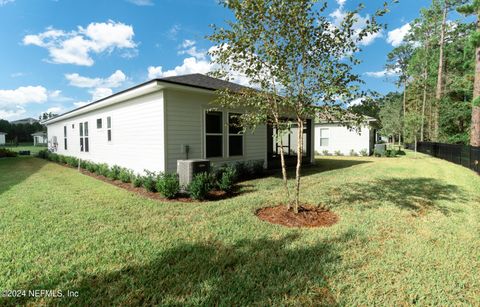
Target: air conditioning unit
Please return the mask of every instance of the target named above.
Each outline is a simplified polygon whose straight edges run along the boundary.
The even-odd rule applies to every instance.
[[[201,159],[193,159],[189,160],[177,160],[177,172],[179,176],[179,180],[180,186],[184,187],[188,186],[196,174],[210,171],[210,161]]]

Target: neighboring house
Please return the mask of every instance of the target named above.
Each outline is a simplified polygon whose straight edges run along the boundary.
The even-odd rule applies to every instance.
[[[366,151],[369,155],[373,154],[373,151],[376,138],[376,130],[371,127],[371,124],[377,120],[368,116],[365,121],[358,127],[353,127],[349,128],[342,123],[337,121],[328,122],[324,121],[320,121],[315,124],[315,152],[323,156],[326,151],[330,154],[335,154],[335,152],[339,152],[343,155],[349,155],[353,150],[356,154],[360,154],[361,151]]]
[[[7,133],[1,132],[0,133],[0,145],[5,145],[6,143],[6,137]]]
[[[273,168],[279,165],[279,157],[274,145],[273,129],[264,125],[240,135],[238,127],[234,125],[237,116],[242,110],[219,109],[214,111],[211,103],[216,97],[215,90],[227,88],[235,92],[245,88],[237,84],[199,74],[192,74],[151,80],[144,83],[45,121],[48,131],[49,147],[61,154],[73,156],[82,159],[122,166],[141,173],[145,170],[175,172],[177,167],[177,160],[188,159],[209,159],[214,164],[237,161],[263,160],[265,167]],[[313,121],[309,120],[306,131],[309,141],[306,147],[307,157],[304,162],[310,162],[314,160],[313,138],[314,140]]]
[[[34,142],[34,146],[44,146],[48,144],[47,132],[36,132],[30,135],[33,137]]]
[[[34,118],[24,118],[26,119],[15,120],[17,121],[12,121],[9,123],[14,124],[31,124],[39,122],[40,121]]]

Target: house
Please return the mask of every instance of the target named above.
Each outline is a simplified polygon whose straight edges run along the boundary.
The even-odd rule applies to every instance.
[[[371,125],[377,120],[370,117],[366,117],[362,124],[357,127],[348,127],[343,123],[339,121],[326,121],[320,120],[315,123],[315,152],[320,155],[340,153],[343,155],[350,155],[352,152],[358,154],[365,152],[369,155],[373,154],[374,147],[377,136],[376,130]]]
[[[187,75],[154,79],[45,121],[47,127],[49,147],[60,154],[77,157],[85,160],[130,168],[136,172],[142,172],[146,169],[152,171],[175,172],[177,167],[177,160],[188,159],[209,159],[213,165],[237,161],[263,160],[264,167],[272,168],[279,165],[279,156],[274,145],[273,129],[266,125],[257,127],[254,131],[248,131],[242,134],[234,123],[243,110],[219,109],[213,110],[212,102],[216,96],[217,89],[242,90],[244,86],[199,74]],[[305,133],[308,141],[305,162],[310,162],[314,160],[313,141],[313,121],[309,119]]]
[[[42,131],[38,132],[36,132],[30,135],[33,137],[34,142],[34,146],[44,146],[48,144],[47,133]]]
[[[40,121],[34,118],[26,118],[22,119],[9,122],[12,124],[33,124],[38,122]]]
[[[6,143],[6,137],[7,133],[1,132],[0,133],[0,145],[5,145]]]

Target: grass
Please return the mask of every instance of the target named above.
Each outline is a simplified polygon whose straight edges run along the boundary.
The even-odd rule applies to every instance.
[[[38,152],[47,148],[46,146],[42,146],[24,145],[14,146],[10,146],[6,145],[8,146],[0,146],[0,148],[5,148],[14,151],[18,152],[21,151],[30,151],[30,152],[32,156],[38,153]]]
[[[282,202],[281,179],[275,176],[243,183],[245,193],[233,199],[201,203],[164,203],[144,198],[61,166],[34,158],[0,159],[0,288],[5,289],[54,289],[79,291],[79,297],[47,298],[0,298],[0,305],[17,304],[121,305],[156,304],[171,305],[480,305],[480,177],[467,169],[419,154],[416,159],[409,153],[401,158],[330,157],[318,159],[317,166],[305,170],[303,185],[303,201],[328,206],[340,216],[340,222],[330,228],[306,229],[290,229],[262,222],[253,215],[255,209]]]

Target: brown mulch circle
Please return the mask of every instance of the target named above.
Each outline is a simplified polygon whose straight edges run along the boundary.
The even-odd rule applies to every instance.
[[[329,210],[309,205],[302,205],[299,209],[298,215],[288,210],[286,205],[277,205],[279,206],[261,208],[257,210],[256,215],[264,221],[289,227],[305,227],[309,228],[318,227],[329,227],[335,224],[339,221],[339,216]]]

